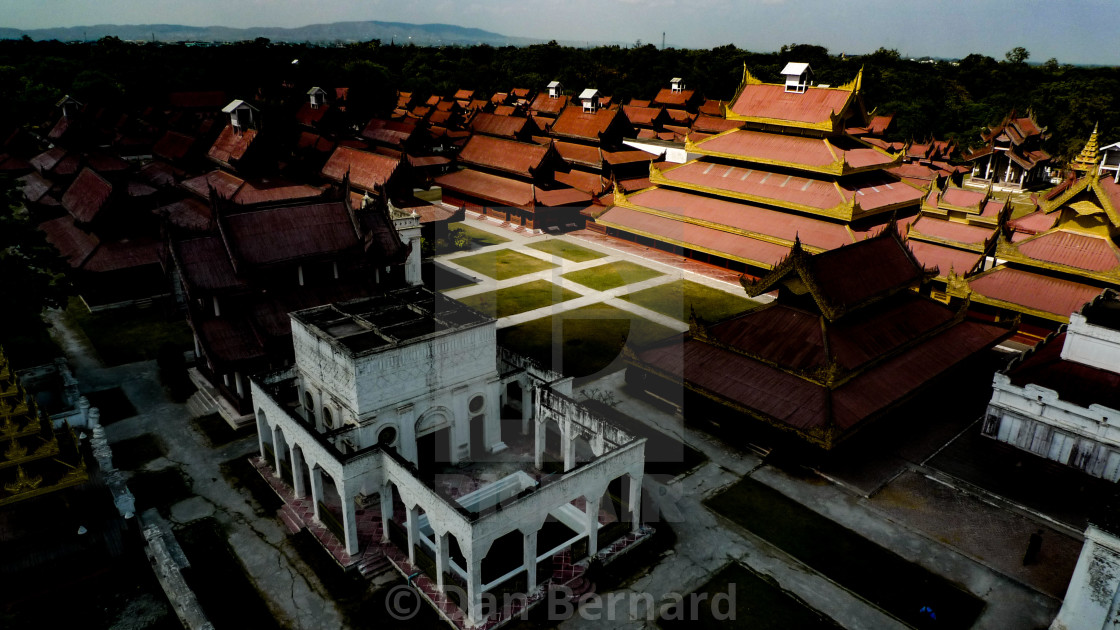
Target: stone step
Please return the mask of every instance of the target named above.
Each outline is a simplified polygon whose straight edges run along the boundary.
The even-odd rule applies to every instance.
[[[361,561],[358,566],[359,573],[364,577],[372,579],[392,569],[392,565],[387,557],[383,555]]]
[[[292,534],[298,533],[303,527],[302,523],[300,520],[290,507],[286,505],[279,510],[277,514]]]
[[[218,412],[217,406],[212,399],[205,392],[198,390],[188,399],[187,404],[191,417],[196,418],[213,414]]]

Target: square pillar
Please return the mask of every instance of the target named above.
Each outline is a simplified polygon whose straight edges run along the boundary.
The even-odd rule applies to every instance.
[[[640,528],[641,511],[642,489],[642,473],[630,474],[629,501],[629,505],[632,521],[632,533],[636,533]]]
[[[561,446],[563,453],[563,463],[565,472],[569,471],[574,468],[576,464],[575,457],[575,440],[573,436],[569,435],[563,435],[561,441]]]
[[[444,573],[449,570],[449,547],[448,534],[439,534],[437,533],[435,537],[436,555],[436,581],[438,591],[443,595],[444,583]]]
[[[414,565],[415,563],[415,545],[417,544],[419,537],[418,525],[419,511],[417,506],[407,508],[407,514],[406,527],[407,533],[408,555],[409,562]]]
[[[273,428],[272,443],[274,459],[274,467],[273,476],[277,478],[281,478],[281,455],[279,446],[280,442],[281,430],[279,424]]]
[[[481,573],[482,554],[472,553],[468,560],[467,575],[467,596],[466,607],[467,619],[472,626],[480,625],[483,621]]]
[[[294,443],[290,448],[290,459],[292,467],[293,490],[294,494],[297,498],[301,498],[305,496],[305,482],[303,472],[303,463],[302,450],[298,450]]]
[[[354,500],[347,490],[345,483],[338,481],[338,486],[341,502],[343,520],[344,542],[347,554],[353,556],[359,554],[359,546],[356,521],[356,508]]]
[[[601,494],[593,499],[590,498],[586,499],[585,512],[585,525],[587,529],[588,543],[588,556],[594,556],[598,550],[597,541],[597,534],[599,526],[599,515],[601,499]]]
[[[544,423],[536,422],[534,429],[535,433],[534,438],[534,465],[539,471],[543,465],[543,454],[545,447],[545,435],[546,431]]]
[[[261,459],[267,464],[268,462],[266,452],[264,448],[266,441],[264,437],[267,432],[271,441],[271,432],[266,422],[263,421],[259,413],[257,417],[258,441],[258,446]]]
[[[537,530],[532,531],[524,534],[523,541],[523,558],[527,579],[527,583],[526,591],[527,595],[531,594],[536,591],[537,581]]]
[[[389,542],[390,538],[390,523],[392,519],[393,512],[392,489],[390,484],[386,482],[379,493],[382,525],[383,530],[381,542]]]
[[[532,392],[529,385],[521,386],[521,403],[522,425],[521,427],[522,435],[527,435],[528,433],[533,410],[532,405]]]
[[[323,495],[323,490],[322,473],[321,469],[316,466],[311,466],[311,490],[313,502],[314,516],[315,521],[320,521],[320,505]]]

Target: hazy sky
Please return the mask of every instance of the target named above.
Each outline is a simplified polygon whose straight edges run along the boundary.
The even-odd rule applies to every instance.
[[[1035,62],[1054,57],[1063,63],[1120,64],[1120,4],[1114,0],[607,0],[237,0],[0,0],[0,26],[28,29],[57,26],[160,23],[235,26],[298,26],[315,23],[362,20],[457,24],[517,36],[574,41],[645,42],[659,44],[664,30],[669,47],[710,47],[729,43],[754,51],[770,51],[790,42],[825,45],[832,53],[866,53],[881,47],[896,48],[905,55],[959,57],[975,51],[998,58],[1015,46],[1026,46]]]

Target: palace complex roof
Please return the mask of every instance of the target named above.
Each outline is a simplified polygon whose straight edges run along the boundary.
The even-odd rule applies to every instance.
[[[322,176],[336,182],[341,182],[348,174],[351,185],[361,190],[373,193],[384,187],[400,166],[400,159],[343,146],[338,146],[322,169]]]
[[[470,138],[458,155],[458,162],[468,165],[495,169],[530,179],[545,164],[551,152],[551,146],[520,142],[484,135],[475,135]]]

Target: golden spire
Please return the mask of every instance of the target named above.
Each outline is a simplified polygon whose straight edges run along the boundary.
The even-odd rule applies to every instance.
[[[1091,172],[1095,169],[1099,161],[1099,155],[1098,126],[1095,124],[1092,134],[1080,153],[1073,161],[1070,166],[1071,169],[1077,172],[1082,176]]]

